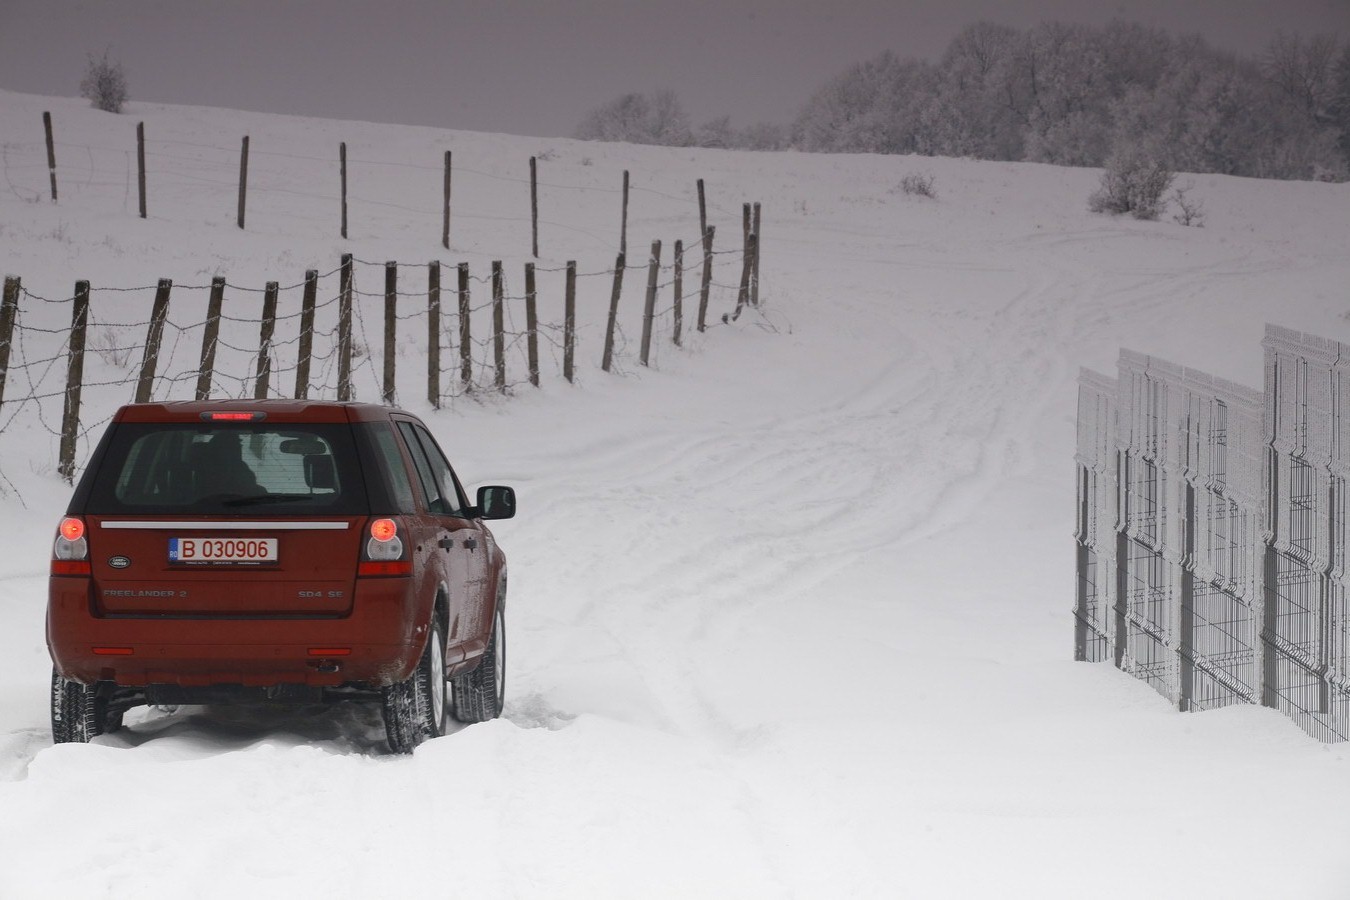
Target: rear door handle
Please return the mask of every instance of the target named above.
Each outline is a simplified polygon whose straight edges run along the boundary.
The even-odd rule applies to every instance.
[[[464,541],[463,544],[464,547],[472,550],[476,549],[477,545],[476,539],[470,538]]]
[[[438,546],[443,549],[452,549],[454,546],[454,540],[450,537],[444,537],[438,540]]]

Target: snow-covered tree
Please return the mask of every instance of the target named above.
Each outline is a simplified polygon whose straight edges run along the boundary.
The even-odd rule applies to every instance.
[[[1018,32],[1012,28],[987,22],[978,22],[963,29],[949,46],[935,73],[933,90],[919,110],[918,153],[998,159],[1021,159],[1023,154],[1023,120],[1009,102],[1006,92],[1012,49],[1018,39]]]
[[[624,94],[588,113],[577,129],[576,136],[584,140],[619,141],[672,146],[687,146],[693,142],[688,117],[673,91],[661,89],[649,97],[640,93]]]
[[[698,129],[694,142],[700,147],[713,148],[728,148],[735,145],[735,137],[734,130],[731,124],[730,116],[724,115],[703,123]]]
[[[828,152],[908,153],[917,150],[920,113],[934,81],[931,66],[924,62],[900,59],[889,51],[849,69],[829,82],[806,103],[793,126],[793,144],[804,149]]]
[[[119,114],[128,97],[127,80],[120,62],[110,60],[107,50],[100,59],[89,55],[86,69],[80,85],[80,95],[89,100],[96,109]]]
[[[779,124],[759,122],[746,127],[739,135],[737,141],[737,146],[750,150],[759,151],[775,151],[785,149],[788,145],[788,136],[785,128]]]
[[[1262,62],[1266,75],[1275,86],[1311,119],[1323,123],[1329,122],[1336,89],[1337,39],[1333,36],[1324,34],[1305,39],[1301,35],[1279,32],[1271,41]]]

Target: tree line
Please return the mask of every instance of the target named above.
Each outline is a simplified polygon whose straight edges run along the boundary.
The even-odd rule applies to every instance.
[[[1196,35],[1175,36],[1163,30],[1120,21],[1099,27],[1049,21],[1025,30],[981,21],[960,31],[936,62],[901,58],[889,51],[854,65],[825,83],[804,103],[791,125],[759,124],[739,129],[725,116],[694,127],[673,91],[626,94],[588,113],[577,129],[578,138],[667,145],[945,156],[1097,167],[1122,154],[1143,155],[1174,171],[1209,172],[1263,178],[1345,180],[1350,174],[1350,46],[1331,35],[1276,34],[1261,54],[1249,57],[1216,49]]]

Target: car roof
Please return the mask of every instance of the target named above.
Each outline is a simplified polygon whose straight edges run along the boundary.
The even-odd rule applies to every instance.
[[[392,413],[417,418],[411,414],[399,409],[370,403],[281,399],[261,400],[222,400],[174,401],[128,404],[121,407],[113,419],[117,422],[200,422],[206,414],[227,412],[264,413],[266,421],[281,422],[293,424],[387,421]]]

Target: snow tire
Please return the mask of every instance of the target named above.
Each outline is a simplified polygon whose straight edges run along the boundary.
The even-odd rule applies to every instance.
[[[452,679],[454,698],[454,716],[459,722],[472,723],[483,722],[499,717],[504,709],[506,648],[503,603],[499,597],[487,648],[478,666],[471,671]]]
[[[108,730],[109,721],[107,695],[97,685],[86,685],[66,679],[54,667],[52,676],[51,711],[52,734],[54,743],[85,743]],[[114,724],[119,726],[121,717],[119,713]]]
[[[383,714],[388,744],[394,753],[410,753],[423,741],[444,735],[448,719],[449,695],[444,666],[444,641],[443,630],[438,616],[433,615],[427,645],[412,675],[404,681],[385,688],[383,692]]]

